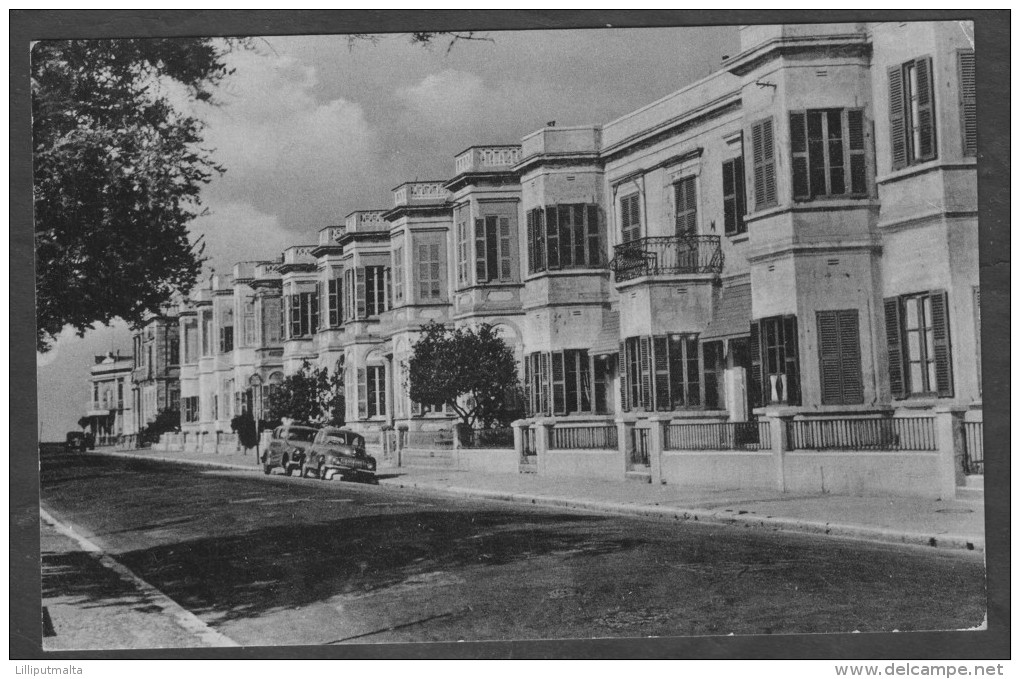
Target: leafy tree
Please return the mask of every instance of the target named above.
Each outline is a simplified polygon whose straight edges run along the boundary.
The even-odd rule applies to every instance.
[[[209,150],[201,147],[204,123],[174,106],[181,99],[213,103],[213,89],[231,73],[223,56],[236,45],[248,45],[247,41],[200,38],[69,40],[40,41],[32,46],[31,93],[33,123],[35,236],[37,277],[37,349],[46,352],[61,329],[70,324],[82,335],[97,323],[108,323],[117,316],[133,324],[168,301],[174,291],[188,292],[200,270],[204,256],[189,241],[187,224],[200,213],[199,189],[223,169],[212,161]]]
[[[143,444],[148,443],[154,443],[158,441],[162,434],[180,430],[180,412],[176,409],[165,408],[159,410],[155,419],[144,427],[139,433],[139,442]]]
[[[85,430],[89,426],[90,422],[90,418],[86,417],[87,416],[82,416],[77,422],[80,429]]]
[[[428,404],[448,403],[458,415],[464,427],[473,427],[478,421],[487,427],[498,422],[504,424],[516,416],[516,394],[519,388],[517,366],[512,350],[496,333],[492,325],[483,324],[475,328],[467,327],[448,328],[434,321],[422,327],[422,334],[412,347],[412,355],[408,363],[407,386],[410,398],[416,402]]]
[[[268,420],[278,420],[287,418],[311,424],[341,426],[345,423],[345,404],[343,370],[340,362],[332,373],[326,368],[314,368],[305,360],[297,373],[288,376],[273,391],[270,399]]]

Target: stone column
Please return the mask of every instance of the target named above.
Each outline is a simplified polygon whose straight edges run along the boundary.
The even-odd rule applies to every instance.
[[[940,499],[954,499],[957,487],[965,484],[962,461],[965,443],[964,434],[964,417],[966,407],[948,405],[936,407],[934,424],[937,453],[939,457],[938,466],[940,471],[939,478]]]
[[[649,418],[648,449],[652,484],[665,484],[667,480],[663,479],[662,465],[666,439],[666,429],[669,425],[670,417],[660,415]]]
[[[513,430],[514,449],[517,455],[519,461],[524,460],[524,428],[530,425],[526,420],[516,420],[511,423]]]
[[[535,431],[537,462],[537,473],[540,475],[545,475],[548,461],[548,453],[552,439],[552,431],[554,424],[554,420],[541,420],[536,422]]]
[[[785,458],[788,448],[787,425],[793,418],[792,414],[786,414],[776,411],[766,413],[760,417],[760,421],[769,423],[769,427],[773,465],[774,482],[776,490],[780,492],[786,492],[785,469]]]
[[[620,467],[620,477],[625,478],[630,466],[630,461],[634,446],[634,431],[636,419],[632,417],[625,418],[621,417],[615,421],[617,427]]]

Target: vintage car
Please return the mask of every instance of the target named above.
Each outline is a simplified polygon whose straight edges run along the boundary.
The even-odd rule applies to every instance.
[[[85,433],[78,431],[74,431],[66,433],[65,450],[68,452],[85,452],[87,447],[87,439]]]
[[[279,467],[288,475],[292,475],[296,470],[300,474],[307,460],[307,452],[315,439],[318,432],[318,428],[308,425],[295,423],[278,427],[273,431],[273,435],[269,445],[262,455],[263,470],[266,475],[270,474],[274,468]]]
[[[356,432],[338,427],[326,427],[320,430],[312,446],[308,451],[307,461],[303,474],[313,474],[321,480],[330,480],[338,473],[341,477],[371,482],[375,482],[376,460],[366,452],[364,437]]]

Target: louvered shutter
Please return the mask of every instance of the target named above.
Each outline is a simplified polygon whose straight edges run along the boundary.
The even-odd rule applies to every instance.
[[[920,129],[920,147],[917,151],[917,160],[929,160],[937,157],[937,150],[934,114],[934,89],[931,57],[927,57],[916,60],[917,78],[918,119],[916,123]]]
[[[444,288],[443,273],[441,265],[440,250],[440,243],[433,243],[429,245],[430,256],[429,260],[430,296],[433,299],[440,299]]]
[[[736,182],[736,160],[729,160],[722,163],[722,185],[724,212],[724,233],[728,235],[737,234]]]
[[[545,240],[546,240],[544,215],[545,211],[541,208],[534,209],[535,237],[535,241],[536,271],[543,271],[546,269]]]
[[[621,342],[619,347],[618,362],[618,369],[620,381],[620,413],[629,411],[630,407],[628,399],[629,388],[627,367],[626,342]]]
[[[513,279],[512,270],[512,255],[511,236],[510,219],[506,217],[500,217],[498,221],[499,231],[499,253],[500,279],[508,281]]]
[[[527,417],[533,416],[535,411],[534,402],[534,393],[532,379],[532,355],[527,355],[524,361],[524,387],[527,398],[526,403],[527,409],[525,415]]]
[[[782,329],[783,333],[785,360],[785,371],[787,386],[787,403],[791,405],[800,405],[799,355],[797,329],[797,318],[793,316],[787,316],[782,319],[783,323]]]
[[[674,198],[676,207],[675,232],[677,236],[693,235],[696,233],[697,219],[696,182],[695,177],[687,177],[674,185]]]
[[[480,284],[488,281],[488,275],[486,253],[486,247],[485,220],[480,218],[475,220],[475,251],[476,273],[476,284]]]
[[[962,50],[958,52],[961,133],[963,140],[963,154],[967,156],[975,156],[977,151],[976,85],[975,80],[975,54],[973,50]]]
[[[773,131],[771,118],[755,124],[752,128],[752,151],[754,166],[754,183],[755,203],[756,211],[776,204],[776,186]]]
[[[762,349],[760,339],[761,321],[752,320],[750,324],[749,350],[750,358],[750,373],[748,378],[752,407],[761,407],[769,404],[769,399],[764,391],[762,361]]]
[[[564,362],[565,358],[563,352],[551,352],[552,376],[553,415],[565,415],[567,411],[565,389],[566,385],[565,380],[565,367]]]
[[[654,411],[654,404],[652,398],[652,376],[651,353],[651,337],[644,336],[639,339],[640,381],[640,386],[641,408],[647,411]]]
[[[948,398],[953,396],[953,377],[951,359],[950,332],[948,313],[948,294],[944,291],[933,291],[931,295],[932,325],[936,378],[936,387],[938,396],[942,398]]]
[[[550,415],[549,401],[550,389],[549,358],[549,354],[545,353],[540,353],[540,374],[541,380],[540,403],[540,411],[542,415]]]
[[[888,355],[888,369],[891,393],[892,397],[896,399],[903,399],[906,395],[906,390],[904,378],[904,372],[901,327],[901,310],[899,298],[894,297],[884,299],[885,330]]]
[[[534,210],[529,210],[526,215],[526,232],[527,244],[528,272],[533,274],[536,270],[535,247],[535,227],[534,220],[535,214]]]
[[[545,211],[545,219],[548,269],[556,269],[560,267],[559,248],[559,238],[557,212],[557,206],[548,206]]]
[[[500,276],[500,269],[498,237],[499,217],[492,215],[485,217],[485,246],[486,264],[488,280],[498,280]]]
[[[587,235],[587,264],[592,267],[600,266],[602,261],[600,240],[599,233],[599,209],[597,204],[589,204],[587,207],[586,223]]]
[[[571,267],[574,261],[573,256],[573,232],[572,213],[570,205],[559,205],[557,208],[557,213],[559,228],[559,265],[562,267]]]
[[[863,387],[861,371],[861,360],[859,318],[858,310],[854,309],[840,310],[838,316],[843,392],[843,403],[848,404],[863,404]]]
[[[655,409],[659,411],[672,411],[672,399],[670,391],[669,348],[669,343],[666,336],[656,336],[652,338],[654,381],[654,395]]]
[[[818,342],[822,404],[827,405],[838,405],[859,404],[863,402],[860,368],[859,326],[857,310],[817,311]]]
[[[328,285],[328,322],[331,327],[336,327],[340,325],[340,311],[341,281],[338,277],[329,280]]]
[[[315,292],[310,294],[310,298],[309,302],[310,308],[310,333],[314,334],[318,331],[320,324],[321,295],[320,297],[321,284],[316,282]]]
[[[850,192],[855,195],[864,195],[868,194],[866,163],[866,151],[864,118],[862,109],[852,109],[847,111],[848,140],[850,171]]]
[[[357,385],[358,415],[359,419],[367,419],[368,397],[367,380],[367,376],[365,368],[357,368]]]
[[[385,290],[384,291],[384,298],[382,308],[378,311],[383,312],[388,310],[393,307],[392,284],[392,273],[390,267],[384,267],[383,272]]]
[[[901,169],[907,165],[907,147],[904,90],[903,85],[903,71],[901,66],[895,66],[888,69],[889,89],[889,116],[891,161],[893,170]]]
[[[366,271],[365,267],[357,267],[355,270],[355,279],[356,317],[360,319],[367,317],[367,308],[366,275]]]
[[[792,187],[794,200],[809,200],[811,196],[808,168],[808,156],[806,122],[806,114],[802,112],[794,112],[789,115],[790,125],[792,163]]]

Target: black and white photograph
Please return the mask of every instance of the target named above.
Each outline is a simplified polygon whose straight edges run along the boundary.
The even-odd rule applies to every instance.
[[[985,390],[1007,400],[1000,343],[981,329],[989,229],[978,191],[995,133],[979,123],[978,90],[988,54],[973,20],[873,16],[854,21],[716,12],[697,22],[681,12],[617,12],[618,24],[595,12],[476,12],[459,22],[429,11],[386,18],[341,12],[274,26],[274,12],[235,28],[221,10],[225,26],[178,33],[170,11],[156,29],[131,14],[109,13],[109,26],[34,35],[30,46],[31,198],[26,285],[34,284],[36,429],[30,494],[17,520],[38,531],[38,593],[30,590],[44,653],[147,651],[184,659],[197,650],[261,649],[263,657],[326,658],[426,642],[438,656],[507,654],[475,642],[647,642],[654,657],[796,657],[777,638],[816,635],[819,641],[869,635],[891,647],[950,631],[960,657],[980,658],[994,603],[986,579],[985,460],[1008,458],[1008,419],[993,437],[985,427]],[[644,651],[581,645],[558,652],[571,657],[631,657]],[[733,645],[767,636],[771,652]]]

